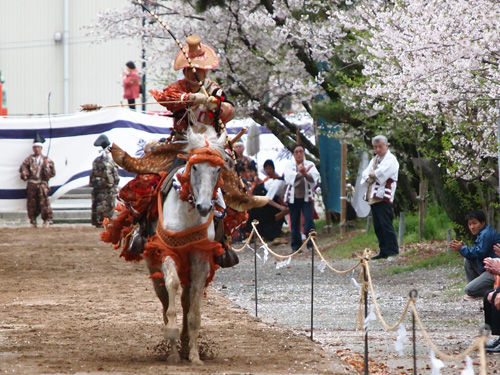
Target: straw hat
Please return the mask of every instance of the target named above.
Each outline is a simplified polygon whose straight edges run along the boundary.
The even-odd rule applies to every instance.
[[[187,45],[183,47],[183,51],[187,51],[189,57],[195,68],[208,70],[213,69],[219,65],[219,59],[214,50],[210,47],[201,43],[201,38],[196,35],[191,35],[186,38]],[[174,70],[179,70],[190,66],[182,51],[179,51],[174,63]]]

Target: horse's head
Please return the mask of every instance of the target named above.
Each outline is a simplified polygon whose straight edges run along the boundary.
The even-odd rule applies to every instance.
[[[212,127],[208,127],[206,132],[202,133],[197,133],[189,129],[187,134],[188,144],[186,149],[188,152],[188,163],[186,170],[189,174],[193,204],[197,211],[201,216],[205,216],[209,214],[213,207],[213,201],[217,193],[217,189],[220,184],[219,174],[221,167],[225,164],[223,159],[225,139],[224,135],[218,136]]]

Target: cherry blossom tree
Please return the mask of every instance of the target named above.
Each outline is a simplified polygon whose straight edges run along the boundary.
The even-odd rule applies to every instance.
[[[416,0],[404,0],[389,4],[385,1],[359,2],[356,8],[357,15],[349,14],[350,26],[361,35],[368,33],[368,37],[359,39],[363,53],[358,56],[363,65],[363,74],[368,81],[355,93],[364,97],[367,107],[374,110],[382,110],[388,102],[397,120],[412,120],[417,126],[409,125],[408,130],[416,133],[416,139],[424,142],[437,136],[442,139],[443,153],[440,160],[455,177],[467,180],[484,179],[497,174],[497,165],[491,161],[496,158],[497,150],[496,139],[500,82],[499,60],[500,53],[500,3],[496,0],[481,0],[472,2],[461,0],[442,1]],[[360,25],[359,18],[365,21]]]
[[[366,114],[376,113],[375,117],[383,116],[386,121],[386,131],[398,144],[398,150],[404,150],[403,156],[418,162],[404,164],[409,169],[414,169],[413,174],[430,180],[453,221],[460,222],[465,209],[481,207],[491,211],[491,204],[499,201],[490,192],[491,187],[498,188],[497,132],[499,88],[500,8],[498,0],[463,1],[405,0],[394,2],[376,0],[371,2],[355,1],[350,13],[342,14],[342,22],[348,30],[357,35],[359,54],[357,59],[363,66],[363,83],[348,90],[343,98],[344,102]]]
[[[304,0],[262,1],[252,0],[224,1],[224,6],[210,6],[202,13],[197,13],[195,5],[189,1],[147,1],[148,6],[156,11],[164,22],[171,27],[181,41],[192,32],[200,35],[203,41],[215,48],[222,62],[212,76],[230,95],[237,105],[238,115],[251,117],[259,123],[266,126],[289,147],[299,139],[314,157],[319,157],[319,149],[303,135],[303,130],[286,115],[290,110],[311,112],[312,103],[319,94],[328,95],[328,91],[336,95],[329,87],[317,62],[329,62],[338,52],[334,46],[338,46],[345,33],[336,18],[336,2],[329,0]],[[171,64],[179,49],[158,23],[150,23],[151,18],[136,3],[132,2],[124,8],[108,10],[99,15],[98,23],[90,29],[101,40],[112,38],[142,38],[147,47],[148,76],[159,83],[166,84],[177,79]]]
[[[451,175],[458,187],[447,196],[449,207],[457,206],[456,200],[465,194],[482,195],[484,185],[498,186],[496,131],[499,91],[500,4],[498,0],[448,0],[397,0],[242,0],[156,1],[148,0],[147,4],[169,25],[181,41],[192,32],[200,35],[202,40],[216,49],[221,59],[220,67],[211,74],[235,101],[239,116],[249,116],[272,131],[288,147],[300,140],[313,156],[319,157],[319,150],[303,136],[303,130],[287,116],[288,111],[312,113],[318,94],[330,100],[329,106],[316,111],[340,126],[341,131],[335,134],[355,144],[369,144],[370,138],[379,132],[388,135],[402,165],[402,179],[407,178],[408,186],[424,177],[431,180],[436,189],[446,190],[451,186],[448,179]],[[101,40],[112,38],[140,38],[146,46],[149,87],[166,85],[178,78],[171,65],[179,49],[168,35],[134,0],[123,8],[109,10],[100,14],[98,23],[90,29]]]

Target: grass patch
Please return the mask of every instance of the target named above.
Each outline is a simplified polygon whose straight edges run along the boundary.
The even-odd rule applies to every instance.
[[[464,294],[464,290],[467,283],[464,278],[463,274],[458,277],[457,281],[448,287],[444,292],[447,296],[451,296],[453,297],[460,296]]]
[[[444,251],[422,251],[422,247],[416,248],[405,253],[398,257],[398,265],[389,268],[385,270],[385,273],[392,274],[397,274],[405,272],[410,272],[419,269],[433,269],[444,266],[449,267],[455,267],[462,263],[463,263],[462,258],[455,253],[447,251],[445,247]]]
[[[424,268],[431,269],[439,267],[460,267],[464,264],[462,258],[458,253],[446,251],[446,243],[447,229],[454,228],[443,209],[436,204],[429,204],[428,213],[424,223],[424,229],[421,242],[418,241],[419,221],[418,213],[407,213],[404,220],[405,224],[403,240],[400,246],[400,254],[397,258],[397,264],[384,271],[390,274],[396,274]],[[355,254],[359,254],[366,248],[378,251],[378,241],[371,224],[367,233],[366,218],[348,222],[348,231],[345,236],[339,237],[340,230],[337,222],[330,229],[331,234],[327,234],[326,220],[315,220],[318,235],[317,244],[324,249],[326,248],[325,254],[335,259],[344,258],[350,258]],[[398,217],[393,224],[399,239],[399,228],[400,218]],[[456,277],[462,277],[460,273],[456,273]]]

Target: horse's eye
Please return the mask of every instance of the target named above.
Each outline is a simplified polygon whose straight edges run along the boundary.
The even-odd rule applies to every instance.
[[[197,169],[195,165],[192,166],[192,167],[195,172]]]

